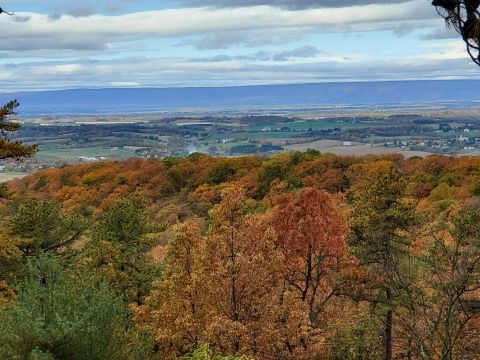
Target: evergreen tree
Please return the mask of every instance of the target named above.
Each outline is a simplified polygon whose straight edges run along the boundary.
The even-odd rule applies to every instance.
[[[400,171],[390,164],[375,170],[368,179],[366,184],[356,193],[351,219],[351,242],[352,248],[357,256],[373,275],[378,277],[381,281],[380,292],[375,300],[384,305],[385,311],[385,327],[384,331],[385,353],[385,360],[393,359],[393,325],[394,291],[397,283],[403,281],[403,263],[408,251],[409,239],[405,234],[414,222],[414,208],[412,203],[405,200],[407,182]]]
[[[84,252],[82,264],[94,269],[98,273],[123,295],[134,302],[141,303],[150,290],[152,281],[159,277],[160,267],[149,258],[149,252],[155,244],[155,240],[147,235],[150,230],[150,224],[142,200],[137,198],[120,198],[109,207],[101,216],[98,223],[93,230],[92,240],[87,246]]]
[[[12,141],[8,139],[8,135],[17,132],[21,127],[20,123],[8,121],[9,117],[16,115],[15,110],[19,105],[19,104],[15,99],[0,108],[0,159],[13,158],[19,158],[31,156],[37,152],[37,145],[26,145],[19,141]]]
[[[32,256],[37,255],[41,252],[45,252],[54,251],[72,244],[79,239],[85,230],[87,225],[84,218],[78,215],[63,215],[61,205],[55,202],[35,199],[31,199],[21,206],[12,220],[11,225],[11,234],[18,238],[18,247],[25,256]]]
[[[58,259],[51,255],[41,255],[40,257],[28,260],[25,280],[16,287],[17,296],[15,301],[0,310],[0,359],[63,359],[67,360],[99,359],[129,359],[127,333],[130,325],[128,309],[120,298],[104,283],[97,281],[93,278],[79,279],[64,269]]]

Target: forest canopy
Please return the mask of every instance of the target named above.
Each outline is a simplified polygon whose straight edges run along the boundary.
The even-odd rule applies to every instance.
[[[200,154],[161,160],[130,160],[47,169],[7,184],[1,196],[0,262],[0,359],[380,359],[387,358],[432,359],[461,359],[480,352],[480,284],[480,157],[434,157],[405,159],[401,155],[342,157],[311,150],[268,157],[217,158]]]

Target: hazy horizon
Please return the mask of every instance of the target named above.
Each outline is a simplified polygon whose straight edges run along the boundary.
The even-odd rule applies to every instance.
[[[0,93],[0,102],[7,102],[15,97],[22,105],[19,109],[20,116],[47,114],[51,115],[80,114],[129,114],[155,112],[199,112],[244,111],[273,110],[323,109],[328,112],[330,106],[360,106],[356,111],[362,111],[378,105],[383,106],[383,110],[391,109],[393,103],[406,108],[413,107],[468,108],[478,106],[477,88],[480,84],[480,80],[419,80],[415,81],[349,82],[340,82],[301,84],[218,87],[140,88],[114,88],[80,89],[11,93]]]

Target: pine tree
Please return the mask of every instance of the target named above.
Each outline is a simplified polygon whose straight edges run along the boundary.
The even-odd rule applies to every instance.
[[[37,152],[37,145],[26,145],[19,141],[13,141],[8,138],[8,135],[17,132],[21,127],[20,123],[8,121],[10,117],[16,115],[15,109],[20,105],[15,99],[0,108],[0,159],[13,158],[20,158],[32,156]]]
[[[408,236],[404,236],[414,222],[414,209],[413,204],[405,200],[407,182],[400,171],[390,164],[375,170],[368,179],[367,184],[356,193],[351,220],[351,244],[357,256],[373,275],[382,280],[379,293],[376,301],[385,307],[385,330],[384,334],[385,352],[385,360],[393,359],[393,316],[395,283],[402,281],[402,271],[403,258],[407,255],[409,242]]]

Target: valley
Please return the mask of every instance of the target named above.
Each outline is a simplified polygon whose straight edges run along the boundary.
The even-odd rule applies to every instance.
[[[0,161],[0,174],[9,172],[24,173],[51,167],[58,167],[69,164],[131,158],[163,158],[171,156],[183,156],[196,152],[219,156],[269,155],[284,152],[312,149],[325,153],[344,155],[386,154],[401,153],[406,157],[417,156],[423,157],[430,154],[467,155],[480,154],[480,111],[474,108],[453,110],[409,110],[391,112],[377,111],[350,113],[341,112],[333,114],[318,111],[298,113],[294,111],[227,115],[223,114],[178,116],[162,114],[144,114],[105,116],[64,116],[21,118],[23,126],[14,139],[39,146],[38,155],[20,162],[12,159]]]

